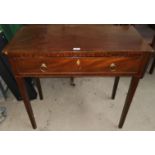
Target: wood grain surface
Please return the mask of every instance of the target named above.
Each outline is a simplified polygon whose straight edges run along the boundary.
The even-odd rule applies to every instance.
[[[82,25],[79,24],[75,25],[35,25],[25,26],[19,30],[15,37],[14,37],[10,43],[3,51],[7,51],[8,56],[21,56],[19,55],[28,56],[42,56],[46,54],[49,56],[64,56],[83,55],[87,54],[91,55],[103,54],[103,52],[122,52],[129,52],[133,53],[140,52],[149,52],[153,50],[143,39],[135,29],[131,26],[124,26],[102,25]],[[79,48],[81,50],[75,50]]]

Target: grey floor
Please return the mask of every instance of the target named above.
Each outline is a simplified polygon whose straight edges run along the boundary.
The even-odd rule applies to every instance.
[[[110,99],[114,78],[76,78],[75,80],[76,86],[74,87],[70,86],[68,78],[59,78],[41,79],[43,89],[44,97],[43,102],[38,99],[31,102],[34,112],[38,127],[37,130],[65,130],[69,131],[82,130],[97,130],[101,131],[110,130],[116,130],[120,131],[125,130],[155,130],[155,72],[152,76],[147,72],[144,77],[140,82],[130,109],[125,123],[123,129],[118,129],[117,127],[126,96],[129,86],[130,78],[121,78],[119,85],[115,101]],[[6,106],[8,115],[6,119],[3,123],[0,123],[0,130],[33,130],[30,123],[26,112],[24,106],[22,102],[17,102],[11,94],[12,93],[8,93],[8,98],[6,102],[0,97],[0,106]]]

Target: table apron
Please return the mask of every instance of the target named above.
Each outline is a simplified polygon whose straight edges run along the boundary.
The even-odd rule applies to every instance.
[[[62,57],[55,57],[49,58],[45,57],[41,58],[33,58],[29,57],[23,58],[11,58],[10,61],[15,76],[18,77],[78,77],[101,76],[131,76],[142,77],[148,61],[149,56],[145,55],[139,55],[141,56],[136,56],[128,57],[130,56],[114,57]]]

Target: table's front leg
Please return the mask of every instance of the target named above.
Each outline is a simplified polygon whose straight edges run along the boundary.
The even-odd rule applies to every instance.
[[[140,78],[136,77],[132,77],[132,78],[128,92],[125,103],[122,113],[119,124],[119,128],[122,128],[127,115],[129,109],[133,98],[137,87],[139,82]]]
[[[27,92],[26,86],[25,83],[25,79],[21,77],[16,77],[17,85],[18,83],[19,90],[25,106],[27,112],[30,119],[32,125],[35,130],[37,127],[34,116],[33,112],[29,99]]]

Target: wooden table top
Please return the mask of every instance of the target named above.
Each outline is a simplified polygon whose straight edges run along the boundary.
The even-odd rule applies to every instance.
[[[5,49],[8,55],[12,55],[23,52],[24,54],[31,53],[56,52],[73,51],[73,52],[82,51],[90,51],[88,52],[94,51],[98,52],[98,51],[102,52],[106,51],[107,52],[145,52],[150,52],[154,50],[149,46],[135,29],[133,26],[124,26],[102,25],[67,25],[33,25],[25,26],[20,29],[12,40]]]

